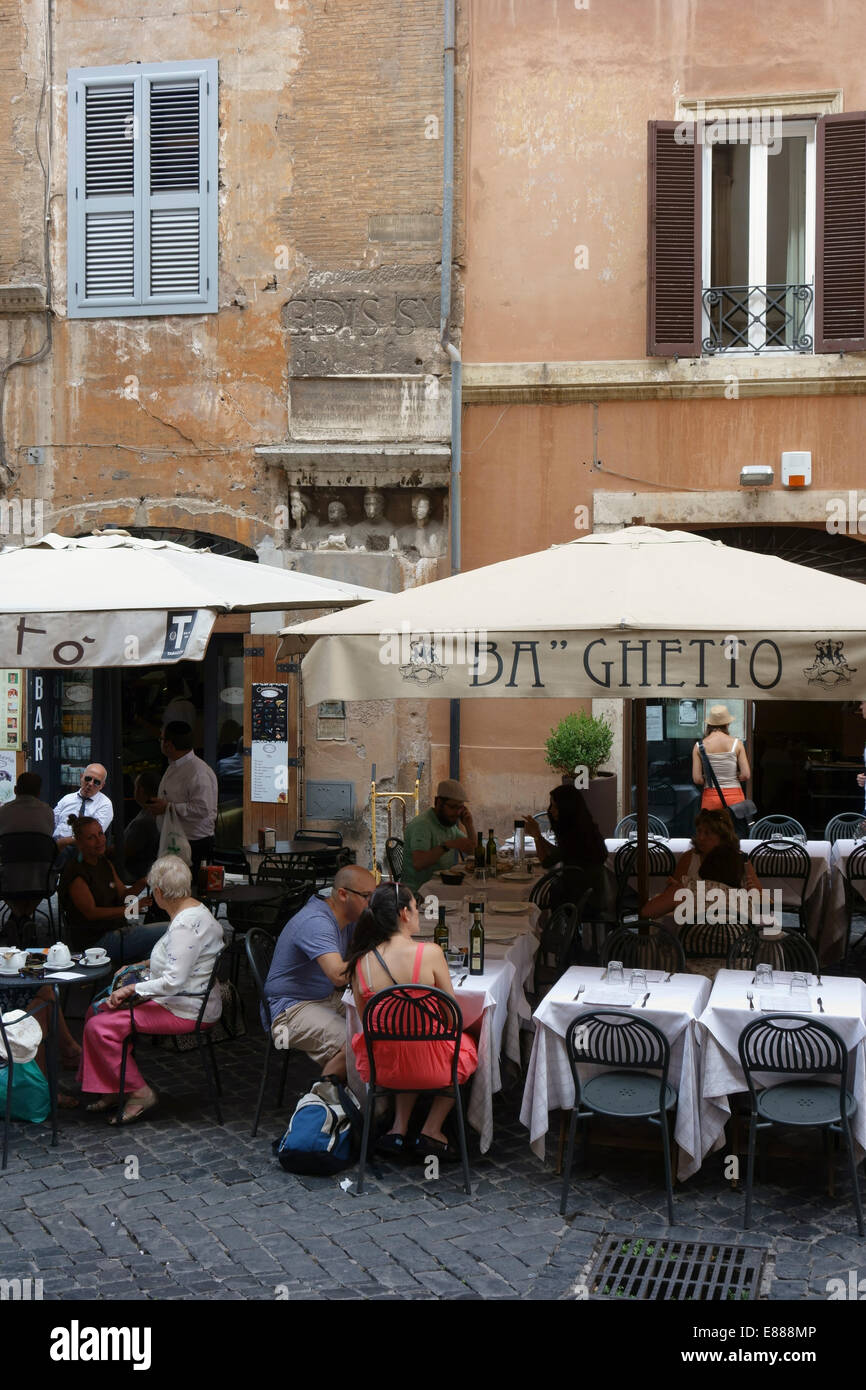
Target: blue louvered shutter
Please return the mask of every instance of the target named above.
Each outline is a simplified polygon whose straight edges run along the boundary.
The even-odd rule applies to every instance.
[[[216,312],[217,299],[217,64],[209,62],[198,64],[160,64],[77,70],[69,73],[70,144],[69,149],[69,317],[84,317]]]

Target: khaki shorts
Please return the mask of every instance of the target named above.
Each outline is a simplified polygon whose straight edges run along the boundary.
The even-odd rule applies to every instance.
[[[324,1000],[300,1002],[283,1011],[272,1023],[271,1030],[275,1045],[279,1050],[296,1049],[307,1053],[317,1064],[322,1065],[346,1047],[345,1007],[342,1002],[342,991],[338,990]]]

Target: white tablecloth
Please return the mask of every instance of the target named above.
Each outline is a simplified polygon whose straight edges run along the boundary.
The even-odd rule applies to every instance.
[[[700,1122],[703,1156],[723,1146],[724,1128],[730,1114],[729,1095],[748,1090],[738,1056],[738,1039],[744,1027],[759,1017],[760,997],[749,972],[722,970],[717,975],[707,1007],[699,1021],[698,1032],[701,1048],[701,1095]],[[815,1019],[828,1024],[839,1034],[848,1048],[853,1072],[849,1071],[848,1086],[857,1101],[857,1111],[851,1123],[858,1160],[866,1149],[866,1062],[864,1010],[866,991],[860,979],[824,977],[820,987],[813,981],[809,991]],[[780,1006],[790,1005],[791,997],[783,981],[790,977],[781,976],[768,995],[778,997]],[[754,994],[755,1010],[750,1009],[746,992],[750,988]],[[767,1076],[767,1084],[777,1084],[781,1076]],[[821,1014],[816,1003],[819,995],[826,1013]]]
[[[519,1032],[520,1017],[528,1018],[531,1012],[524,993],[525,982],[532,971],[538,940],[532,932],[526,930],[527,918],[505,918],[501,921],[508,924],[506,931],[492,925],[485,930],[485,973],[480,976],[467,975],[463,985],[453,984],[463,1016],[464,1027],[475,1039],[478,1051],[478,1066],[470,1084],[467,1120],[479,1134],[481,1153],[487,1152],[492,1141],[493,1129],[492,1097],[501,1087],[500,1055],[502,1050],[513,1062],[520,1063]],[[361,1097],[366,1089],[357,1072],[352,1047],[352,1037],[362,1029],[351,991],[346,991],[347,1057],[349,1086]],[[507,936],[513,931],[518,933],[513,940],[495,940],[496,935]],[[452,929],[452,943],[462,944],[459,934]]]
[[[445,884],[437,876],[423,883],[418,893],[426,899],[433,897],[445,902],[460,902],[472,896],[475,890],[483,891],[489,900],[499,899],[510,902],[529,901],[531,890],[543,875],[538,871],[529,879],[513,880],[507,875],[486,880],[484,884],[476,884],[474,877],[466,877],[461,885]]]
[[[589,987],[600,981],[604,972],[596,967],[570,967],[546,996],[535,1013],[536,1031],[520,1115],[521,1122],[529,1128],[532,1150],[543,1159],[549,1111],[556,1108],[570,1110],[574,1105],[574,1086],[565,1046],[565,1034],[573,1018],[604,1006],[584,1003],[573,999],[581,983]],[[682,1180],[699,1169],[702,1151],[699,1118],[699,1089],[695,1023],[710,995],[710,983],[705,977],[678,973],[668,982],[648,986],[651,997],[639,1013],[660,1028],[671,1043],[670,1082],[679,1091],[674,1134],[679,1149],[678,1175]]]

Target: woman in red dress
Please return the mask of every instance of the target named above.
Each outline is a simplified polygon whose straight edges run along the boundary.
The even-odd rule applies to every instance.
[[[412,892],[401,884],[385,883],[375,890],[356,925],[347,960],[347,973],[361,1017],[374,994],[393,985],[417,984],[435,987],[455,997],[444,955],[439,945],[413,941],[420,928],[418,909]],[[418,1091],[450,1085],[453,1054],[452,1042],[377,1042],[375,1049],[377,1083],[390,1087],[407,1086],[395,1096],[395,1117],[390,1131],[379,1140],[378,1149],[399,1154],[407,1150],[407,1131]],[[447,1096],[437,1096],[433,1100],[418,1141],[419,1152],[449,1159],[456,1156],[441,1127],[454,1102]],[[474,1041],[464,1033],[461,1039],[457,1079],[462,1085],[477,1068],[477,1051]],[[359,1075],[369,1082],[369,1062],[363,1032],[353,1038],[353,1049]]]

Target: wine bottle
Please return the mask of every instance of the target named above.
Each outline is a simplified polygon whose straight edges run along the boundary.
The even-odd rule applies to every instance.
[[[489,831],[489,836],[486,849],[486,864],[489,878],[495,878],[497,874],[498,854],[496,841],[494,835],[492,827]]]
[[[438,911],[438,922],[434,932],[434,941],[445,953],[449,948],[449,931],[446,919],[446,910],[444,906],[440,905]]]
[[[475,851],[475,868],[483,870],[486,866],[486,858],[485,849],[482,832],[479,831],[477,837],[477,843]]]
[[[474,912],[473,920],[469,940],[469,975],[482,975],[484,971],[484,931],[481,907],[476,905]]]

